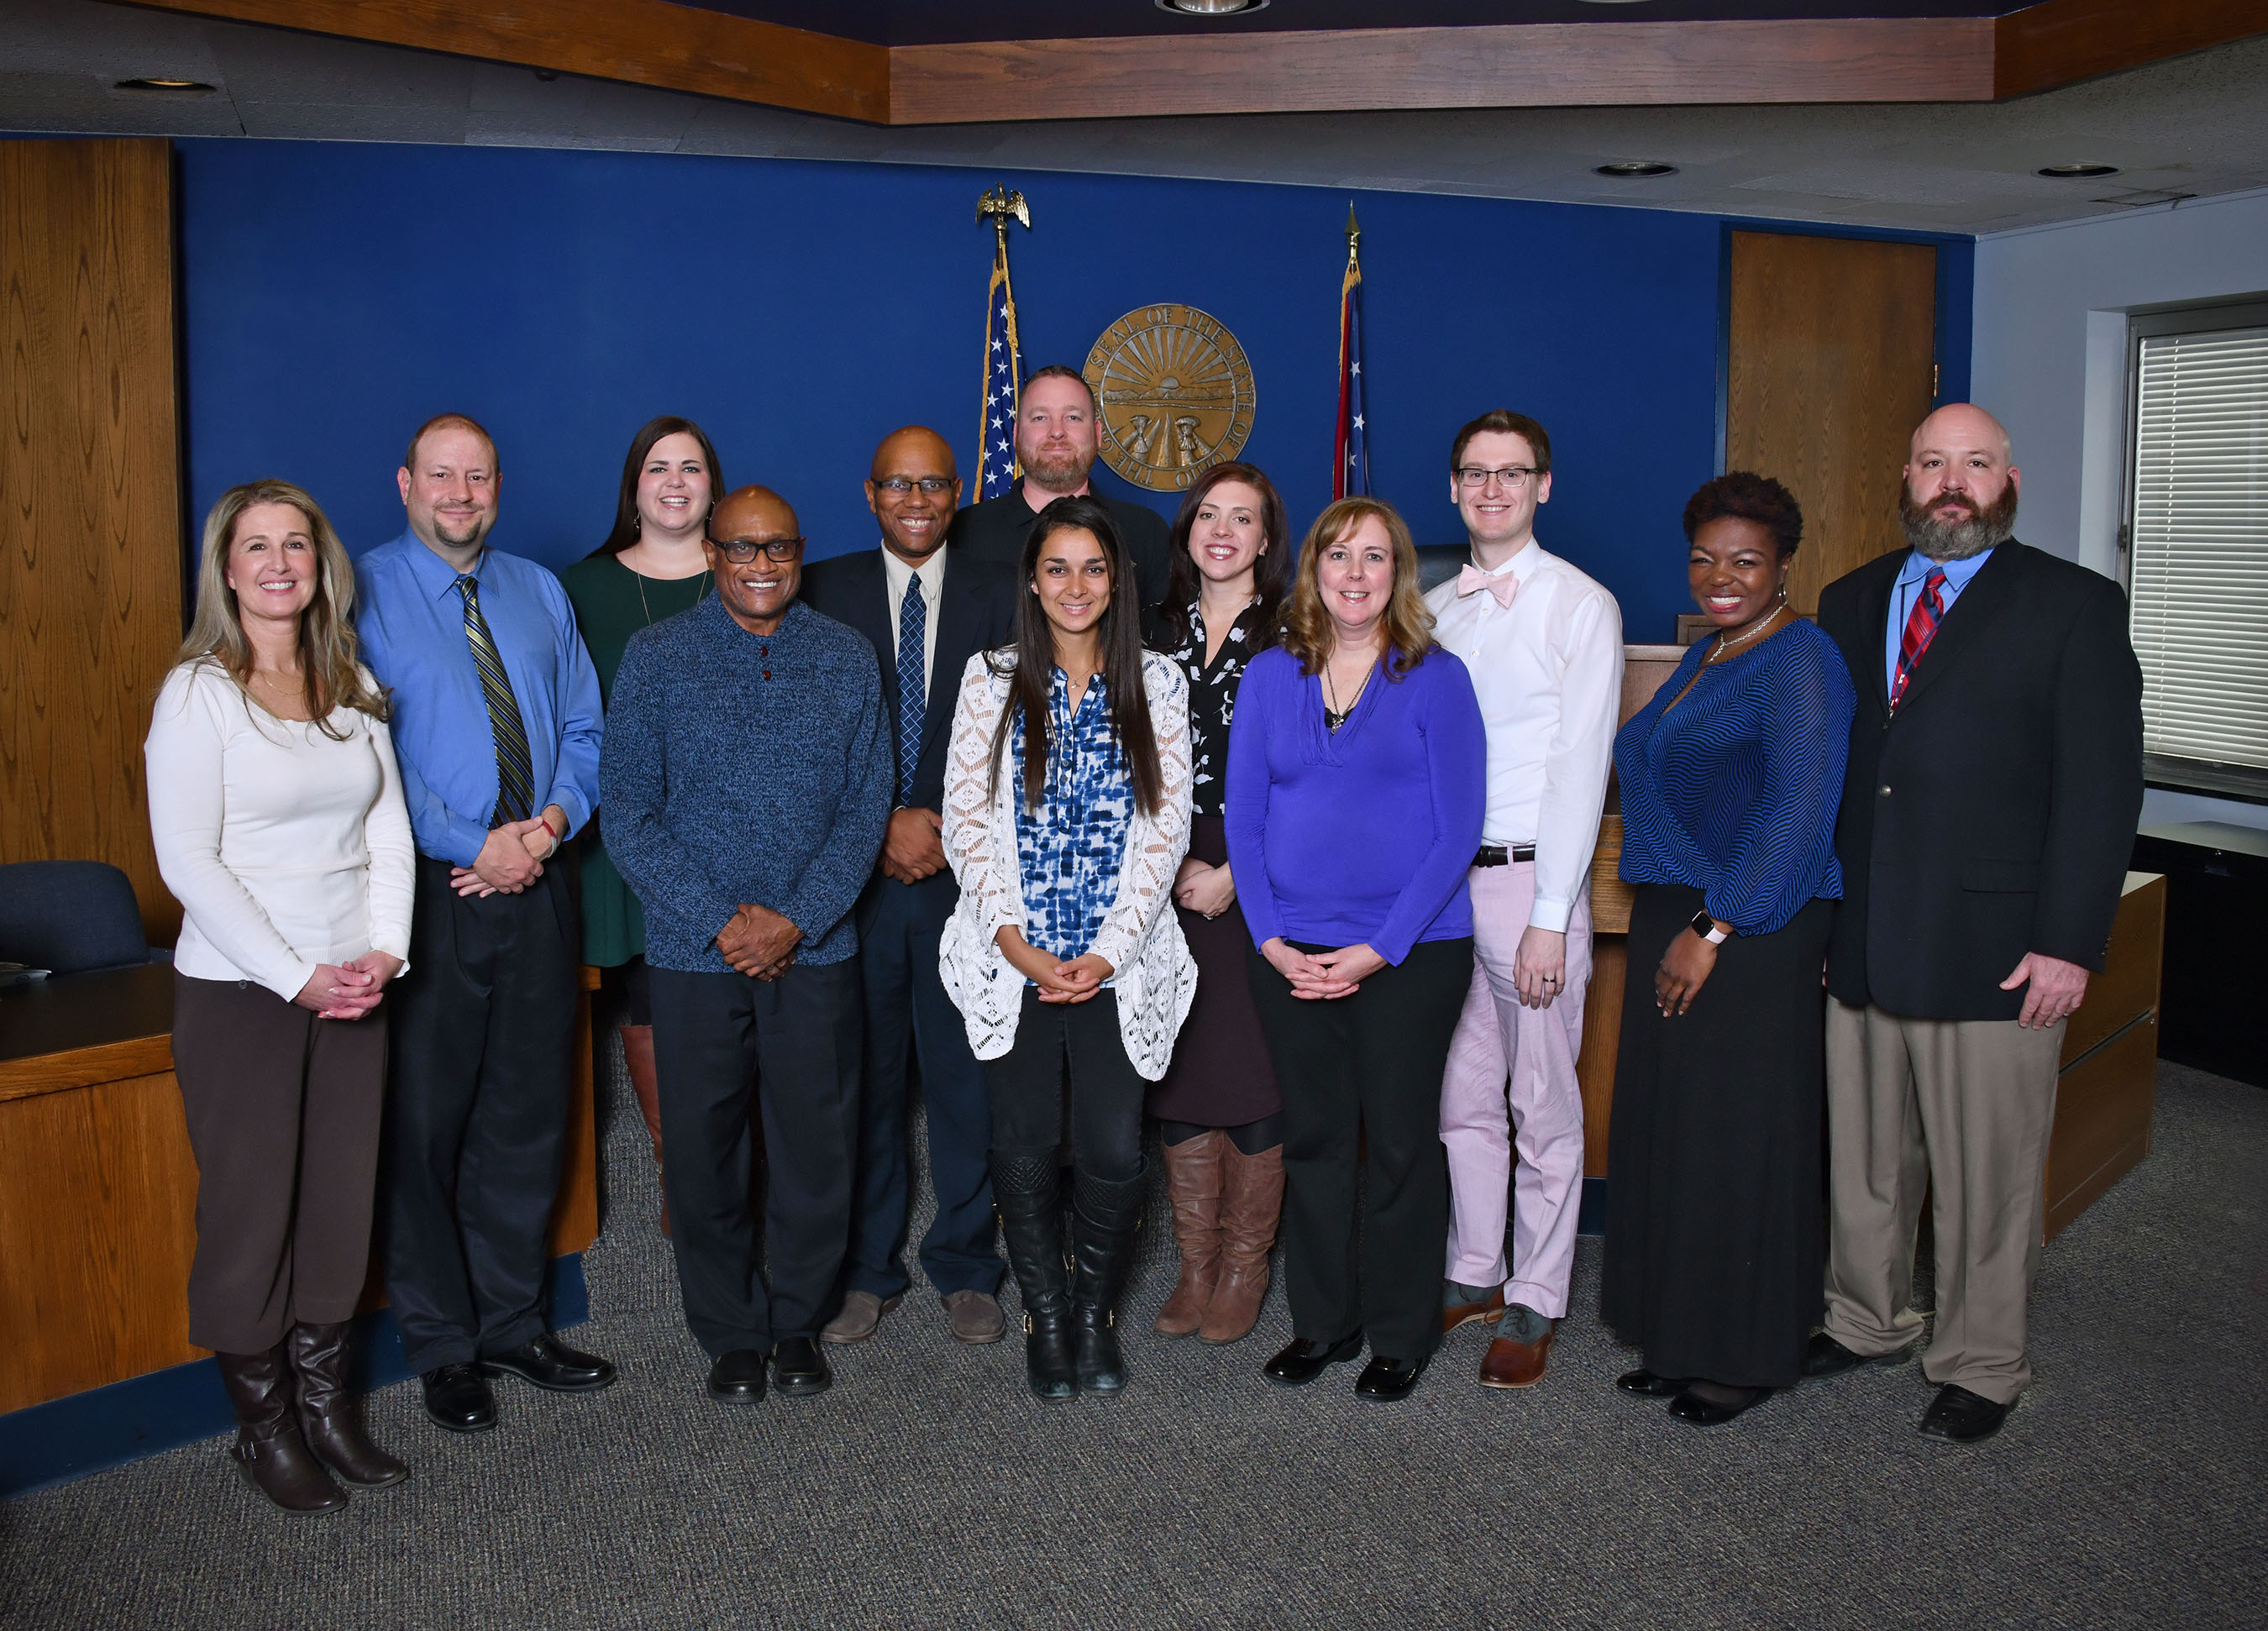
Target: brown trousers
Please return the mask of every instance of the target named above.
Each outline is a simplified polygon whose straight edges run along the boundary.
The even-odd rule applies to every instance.
[[[2028,1299],[2041,1253],[2043,1181],[2065,1025],[2028,1031],[2014,1021],[1918,1020],[1829,1000],[1826,1030],[1831,1232],[1826,1287],[1826,1333],[1855,1354],[1884,1355],[1913,1341],[1923,1318],[1911,1307],[1916,1237],[1925,1190],[1932,1194],[1936,1257],[1936,1328],[1922,1367],[1930,1383],[1956,1385],[1999,1404],[2013,1401],[2032,1378],[2025,1354]]]
[[[195,979],[177,973],[173,1047],[191,1145],[198,1167],[197,1245],[188,1286],[190,1341],[223,1353],[259,1354],[278,1343],[294,1323],[325,1324],[345,1320],[355,1313],[367,1275],[387,1050],[386,1009],[356,1021],[326,1020],[255,984]]]

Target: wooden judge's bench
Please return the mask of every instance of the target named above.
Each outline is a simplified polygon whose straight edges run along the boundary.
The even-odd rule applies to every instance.
[[[2166,906],[2166,881],[2158,874],[2129,871],[2112,932],[2105,969],[2091,980],[2085,1003],[2067,1024],[2048,1165],[2044,1236],[2050,1239],[2148,1152],[2157,1047],[2157,1018]],[[1594,960],[1578,1067],[1584,1104],[1587,1178],[1609,1178],[1609,1132],[1623,1004],[1631,980],[1627,941],[1632,892],[1617,877],[1623,835],[1618,789],[1611,786],[1590,877]],[[1685,657],[1684,646],[1627,645],[1619,721],[1627,721],[1650,701]]]

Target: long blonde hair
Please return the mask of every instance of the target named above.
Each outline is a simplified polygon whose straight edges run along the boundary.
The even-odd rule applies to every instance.
[[[1433,648],[1433,619],[1420,592],[1414,541],[1405,522],[1389,503],[1368,496],[1351,496],[1333,503],[1317,517],[1300,547],[1293,585],[1285,612],[1281,646],[1300,661],[1304,675],[1317,674],[1328,662],[1336,640],[1336,629],[1324,604],[1318,578],[1322,549],[1341,540],[1366,518],[1376,517],[1391,540],[1393,561],[1392,587],[1381,621],[1387,643],[1383,666],[1389,680],[1397,680],[1418,665]]]
[[[317,561],[316,592],[299,619],[298,643],[309,711],[317,728],[335,739],[346,739],[328,724],[330,713],[342,705],[382,721],[390,714],[387,694],[369,684],[360,665],[353,618],[354,572],[343,545],[320,506],[301,487],[271,477],[231,488],[213,505],[204,525],[195,615],[176,664],[211,658],[243,687],[249,679],[254,656],[240,621],[235,592],[227,581],[228,559],[238,522],[247,508],[275,503],[299,510],[314,540]]]

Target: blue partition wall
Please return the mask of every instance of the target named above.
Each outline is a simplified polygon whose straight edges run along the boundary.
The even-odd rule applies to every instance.
[[[273,473],[309,486],[358,551],[401,531],[394,475],[409,430],[442,408],[471,412],[497,434],[504,477],[498,545],[561,567],[604,535],[628,438],[652,414],[684,413],[711,430],[731,481],[773,485],[798,506],[815,558],[873,542],[859,484],[875,442],[903,422],[937,426],[971,465],[990,232],[974,223],[974,202],[993,173],[921,167],[477,148],[200,140],[180,143],[190,502],[197,517],[227,484]],[[1553,432],[1557,484],[1538,533],[1617,594],[1632,639],[1666,640],[1686,602],[1676,519],[1687,494],[1715,471],[1721,218],[1702,215],[1397,194],[1361,194],[1370,423],[1377,491],[1405,509],[1422,543],[1461,539],[1445,476],[1449,437],[1468,417],[1498,405],[1533,413]],[[1031,200],[1035,230],[1011,229],[1027,363],[1078,364],[1108,323],[1144,303],[1186,301],[1226,323],[1253,358],[1259,408],[1247,454],[1279,481],[1299,528],[1329,499],[1345,193],[1306,187],[1004,172]],[[1953,240],[1946,306],[1967,316],[1968,241]]]

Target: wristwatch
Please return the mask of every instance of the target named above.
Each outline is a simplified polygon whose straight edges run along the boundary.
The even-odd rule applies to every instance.
[[[1720,944],[1729,937],[1729,930],[1720,927],[1709,913],[1705,909],[1694,915],[1690,925],[1692,931],[1711,945]]]

